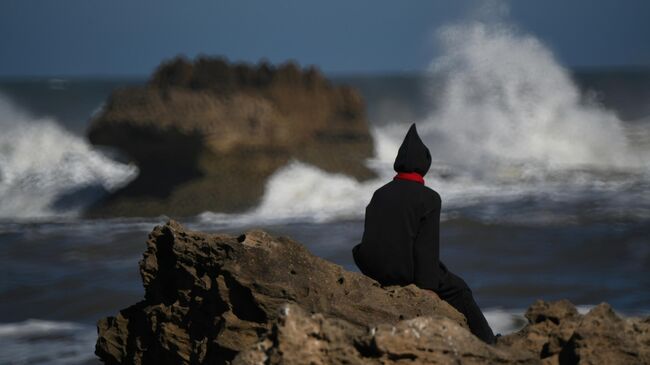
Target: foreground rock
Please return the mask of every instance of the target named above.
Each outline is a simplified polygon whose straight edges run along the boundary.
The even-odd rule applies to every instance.
[[[106,364],[384,364],[419,363],[500,364],[650,364],[650,319],[621,319],[605,303],[581,316],[570,302],[536,303],[526,313],[529,324],[517,333],[503,337],[496,346],[488,346],[469,333],[463,316],[434,294],[411,285],[404,287],[382,287],[375,281],[312,255],[300,244],[288,238],[273,237],[262,231],[251,231],[239,237],[191,232],[173,221],[154,229],[150,235],[140,268],[145,288],[145,299],[111,317],[99,320],[96,353]]]
[[[640,319],[625,319],[618,317],[606,303],[593,308],[587,315],[580,315],[568,300],[549,303],[539,301],[529,308],[526,315],[530,323],[519,332],[501,338],[496,347],[486,345],[453,320],[439,316],[426,316],[401,321],[394,325],[385,324],[360,330],[343,321],[305,312],[299,306],[286,305],[271,331],[259,342],[237,356],[233,364],[238,365],[275,364],[393,364],[406,363],[431,364],[650,364],[650,318]]]
[[[373,147],[362,99],[357,92],[347,87],[334,87],[314,68],[302,70],[290,62],[277,68],[265,63],[255,66],[243,64],[230,64],[221,59],[198,58],[194,63],[179,58],[161,65],[147,85],[114,91],[101,112],[92,121],[87,135],[92,144],[111,147],[120,151],[141,170],[137,179],[90,210],[90,216],[154,216],[165,214],[176,216],[193,215],[207,210],[225,212],[242,211],[258,204],[269,176],[293,159],[308,163],[329,172],[343,173],[361,180],[374,175],[363,163],[372,155]]]
[[[188,231],[176,223],[172,222],[155,229],[150,235],[140,269],[145,289],[145,299],[112,317],[101,320],[98,325],[99,336],[95,353],[107,363],[148,363],[152,364],[225,363],[254,343],[271,328],[285,303],[296,303],[309,312],[318,312],[325,316],[339,319],[358,329],[382,323],[395,323],[400,320],[426,315],[438,315],[446,317],[461,327],[466,327],[464,317],[435,295],[412,286],[382,288],[374,281],[360,274],[346,271],[339,266],[314,256],[301,245],[287,238],[275,238],[262,231],[251,231],[239,237],[206,234]]]
[[[363,329],[351,325],[345,321],[334,318],[328,318],[319,313],[310,315],[296,305],[288,305],[281,310],[281,315],[267,337],[247,350],[240,353],[234,360],[233,365],[280,364],[292,365],[313,364],[391,364],[405,363],[428,364],[454,364],[458,363],[471,364],[539,364],[538,358],[526,352],[495,348],[484,343],[455,321],[446,317],[438,315],[418,317],[393,324],[382,324]]]

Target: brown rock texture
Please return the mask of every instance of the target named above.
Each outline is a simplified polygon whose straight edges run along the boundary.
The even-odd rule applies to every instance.
[[[539,301],[533,304],[526,313],[529,324],[517,333],[506,336],[497,344],[499,348],[518,348],[538,355],[544,364],[650,364],[650,317],[642,318],[623,318],[617,315],[608,304],[603,303],[593,308],[586,315],[580,315],[571,303],[565,300],[550,303]]]
[[[411,285],[404,287],[382,287],[375,281],[361,274],[346,271],[341,267],[313,255],[302,245],[288,238],[271,236],[263,231],[251,231],[241,236],[213,235],[189,231],[172,221],[163,226],[156,227],[149,237],[146,251],[139,266],[145,289],[145,300],[121,311],[117,316],[99,320],[96,354],[107,364],[187,364],[194,363],[221,364],[229,362],[240,351],[257,342],[272,326],[285,303],[295,303],[307,311],[344,321],[348,327],[361,328],[426,315],[440,315],[462,327],[466,326],[464,317],[434,294]]]
[[[233,360],[233,365],[282,364],[291,365],[314,364],[362,364],[366,365],[385,364],[539,364],[539,359],[526,352],[501,349],[485,344],[457,322],[446,317],[438,315],[419,317],[400,321],[395,324],[382,324],[362,330],[344,321],[334,318],[328,318],[319,313],[310,315],[296,305],[291,304],[282,308],[281,314],[267,336],[247,350],[242,352]]]
[[[372,155],[373,147],[362,97],[350,87],[333,86],[315,68],[301,69],[291,62],[275,67],[266,63],[255,65],[229,63],[223,59],[202,57],[192,62],[180,57],[162,64],[146,86],[117,90],[110,97],[102,111],[91,122],[87,137],[94,144],[118,149],[140,168],[140,175],[127,186],[88,211],[89,216],[148,216],[166,214],[173,216],[193,215],[207,210],[225,212],[241,211],[255,206],[263,194],[265,182],[272,173],[293,159],[314,165],[326,171],[343,173],[361,180],[372,177],[373,173],[365,166],[365,160]]]
[[[600,304],[582,316],[569,301],[536,302],[527,311],[528,324],[518,332],[500,338],[496,346],[486,345],[468,331],[464,317],[432,292],[411,285],[404,287],[382,287],[375,281],[358,273],[348,272],[339,266],[312,255],[304,246],[286,237],[274,237],[263,231],[253,230],[238,237],[189,231],[173,220],[150,233],[140,268],[145,290],[144,300],[98,322],[97,356],[106,364],[465,364],[650,364],[650,318],[621,318],[606,304]]]

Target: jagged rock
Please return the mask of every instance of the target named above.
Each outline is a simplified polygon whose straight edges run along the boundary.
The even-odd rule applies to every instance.
[[[614,313],[608,304],[598,305],[585,315],[580,315],[570,302],[564,300],[550,303],[538,301],[527,311],[528,325],[520,331],[500,339],[497,346],[486,345],[453,320],[439,316],[424,316],[401,321],[393,325],[384,324],[368,328],[364,331],[352,326],[344,320],[327,318],[319,314],[310,314],[293,305],[287,305],[268,334],[235,358],[232,365],[275,364],[396,364],[405,363],[430,364],[650,364],[650,318],[621,318]]]
[[[297,305],[287,305],[281,312],[276,324],[265,338],[239,354],[233,361],[233,365],[277,364],[292,365],[312,364],[316,365],[335,364],[396,364],[403,363],[428,364],[536,364],[540,362],[536,356],[523,352],[495,348],[484,343],[455,321],[443,316],[426,316],[400,321],[394,325],[384,324],[362,330],[340,319],[326,317],[321,314],[307,314]]]
[[[115,316],[99,320],[96,354],[107,364],[141,363],[156,364],[225,363],[233,359],[238,352],[257,342],[260,336],[264,335],[278,317],[279,310],[285,303],[295,303],[307,311],[346,322],[348,327],[362,328],[427,315],[443,316],[460,327],[466,327],[464,317],[432,292],[420,289],[413,285],[402,287],[382,287],[375,281],[361,274],[346,271],[342,267],[312,255],[304,246],[288,238],[271,236],[263,231],[251,231],[239,237],[191,232],[172,221],[163,226],[156,227],[149,237],[140,269],[145,289],[145,299]]]
[[[314,68],[303,70],[291,62],[276,68],[264,62],[256,66],[244,64],[230,64],[219,58],[199,58],[193,63],[180,57],[161,65],[147,85],[114,91],[102,111],[91,120],[88,136],[92,144],[111,147],[120,151],[140,168],[140,174],[133,182],[90,209],[89,216],[155,216],[159,215],[186,216],[208,211],[233,212],[255,207],[263,195],[265,183],[271,174],[293,159],[309,163],[329,172],[343,173],[361,180],[372,177],[374,173],[366,167],[365,160],[372,156],[373,146],[362,97],[350,87],[333,86]]]
[[[624,319],[616,315],[608,304],[602,303],[594,308],[584,316],[560,354],[561,359],[565,358],[569,361],[576,360],[582,363],[593,364],[650,364],[650,317],[644,320]]]
[[[593,308],[585,315],[580,315],[576,309],[570,302],[564,300],[550,303],[538,301],[529,308],[526,315],[530,323],[517,333],[506,336],[498,343],[498,348],[518,348],[539,356],[547,364],[650,364],[650,318],[622,318],[615,314],[609,304],[603,303]]]
[[[536,302],[527,310],[528,325],[518,332],[502,337],[495,346],[486,345],[468,331],[464,317],[432,292],[411,285],[403,287],[382,287],[374,280],[314,256],[302,245],[286,237],[274,237],[256,229],[238,237],[189,231],[173,220],[150,233],[140,270],[145,289],[144,300],[98,322],[97,355],[107,364],[398,364],[406,363],[430,364],[650,364],[650,318],[621,318],[606,304],[601,304],[582,316],[569,301]]]

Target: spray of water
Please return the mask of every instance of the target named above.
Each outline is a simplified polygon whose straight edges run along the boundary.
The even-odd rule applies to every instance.
[[[59,215],[76,215],[86,205],[92,202],[87,200],[88,196],[77,204],[57,204],[65,196],[72,196],[81,190],[112,191],[126,184],[137,175],[137,167],[115,162],[95,150],[84,140],[68,132],[51,119],[37,119],[16,107],[6,97],[0,96],[0,184],[0,218],[29,218]]]
[[[435,107],[427,118],[417,121],[418,130],[432,152],[434,164],[427,177],[427,183],[441,193],[446,209],[490,202],[514,202],[522,196],[534,195],[555,196],[567,199],[595,189],[616,190],[619,182],[603,181],[586,171],[604,171],[633,169],[639,165],[639,159],[630,152],[622,125],[615,115],[583,97],[567,72],[539,40],[496,19],[488,22],[477,21],[444,27],[437,32],[441,56],[433,61],[430,70],[433,103]],[[369,163],[378,173],[378,179],[363,184],[344,176],[329,174],[296,161],[277,172],[268,182],[261,206],[235,220],[258,221],[274,217],[325,220],[344,217],[361,217],[373,191],[391,179],[393,161],[408,125],[399,120],[373,129],[376,156]],[[202,217],[208,221],[236,217],[206,214]]]
[[[558,194],[563,191],[590,189],[598,183],[610,190],[617,188],[593,179],[593,175],[561,175],[568,171],[633,169],[642,162],[629,149],[621,123],[615,115],[583,97],[569,76],[546,47],[535,38],[498,20],[487,22],[476,21],[444,27],[437,32],[441,55],[430,66],[433,109],[428,117],[417,121],[419,132],[431,150],[435,161],[426,181],[443,195],[446,208],[475,204],[488,198],[503,201],[527,194]],[[90,187],[111,191],[127,183],[137,172],[135,167],[116,163],[94,150],[83,140],[68,133],[50,119],[35,120],[0,97],[0,202],[0,217],[36,217],[62,213],[59,204],[61,196]],[[259,206],[243,215],[203,214],[204,221],[218,222],[310,219],[318,221],[362,216],[373,191],[391,179],[393,160],[410,121],[396,121],[372,129],[376,151],[369,165],[377,171],[378,179],[361,183],[347,176],[326,173],[314,167],[295,161],[274,174],[267,183],[265,194]],[[76,214],[81,207],[62,211],[67,214]]]
[[[474,22],[468,24],[448,26],[437,33],[443,56],[433,62],[430,71],[436,82],[437,94],[436,109],[428,118],[420,123],[420,128],[438,158],[450,164],[480,168],[506,164],[534,164],[552,169],[584,167],[593,168],[623,168],[638,165],[636,158],[630,154],[622,125],[614,114],[583,98],[565,69],[561,67],[549,50],[535,38],[506,24]]]

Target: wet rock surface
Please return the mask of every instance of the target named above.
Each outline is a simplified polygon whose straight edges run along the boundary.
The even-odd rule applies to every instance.
[[[238,237],[189,231],[173,220],[150,233],[140,269],[145,289],[144,299],[114,316],[99,320],[96,353],[106,364],[398,364],[406,363],[457,364],[650,364],[650,318],[620,318],[604,303],[582,316],[569,301],[535,302],[525,315],[530,323],[519,332],[502,337],[496,346],[486,345],[469,332],[463,316],[433,293],[411,285],[404,287],[382,287],[373,280],[312,255],[304,246],[286,237],[274,237],[263,231],[253,230]]]
[[[88,211],[88,216],[190,216],[206,211],[235,212],[252,208],[260,202],[268,177],[292,160],[305,162],[328,172],[342,173],[360,180],[371,178],[375,174],[365,166],[365,160],[372,156],[373,148],[363,100],[358,92],[348,87],[333,85],[314,68],[301,69],[296,64],[288,63],[276,67],[267,63],[255,65],[229,63],[223,59],[203,57],[194,61],[178,58],[162,64],[146,86],[115,90],[99,113],[91,121],[87,137],[93,144],[115,149],[139,167],[140,175],[127,186],[111,195]]]

